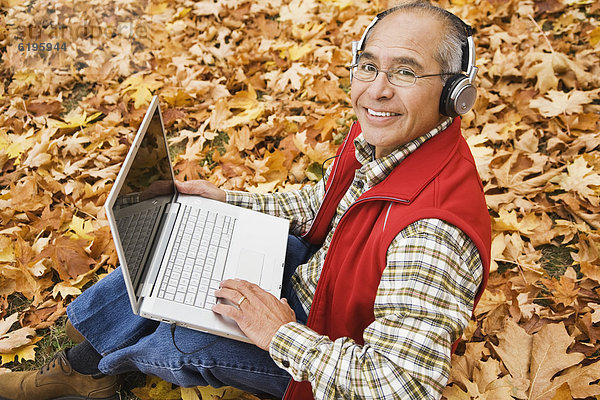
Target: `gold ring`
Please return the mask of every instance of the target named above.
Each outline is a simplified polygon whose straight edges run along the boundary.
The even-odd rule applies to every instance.
[[[243,295],[242,296],[240,299],[237,303],[238,307],[240,307],[243,301],[248,299]]]

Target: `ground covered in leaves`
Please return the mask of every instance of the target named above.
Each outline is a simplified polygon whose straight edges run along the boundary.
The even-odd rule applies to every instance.
[[[24,362],[40,357],[42,344],[64,315],[66,305],[85,288],[118,265],[102,206],[152,95],[159,94],[177,173],[179,179],[207,178],[222,187],[260,192],[294,189],[319,179],[322,161],[333,154],[353,119],[349,98],[350,41],[357,39],[374,14],[392,5],[386,1],[314,0],[207,1],[99,0],[0,0],[0,338],[1,372],[20,368]],[[600,395],[600,98],[600,4],[592,0],[454,0],[440,3],[474,26],[477,49],[479,97],[476,107],[463,118],[462,126],[483,180],[493,228],[493,270],[488,287],[453,361],[450,382],[443,395],[449,399],[552,399],[593,398]],[[146,385],[133,391],[142,399],[199,399],[200,389],[178,389],[149,377]],[[252,398],[237,391],[204,392],[204,398]]]

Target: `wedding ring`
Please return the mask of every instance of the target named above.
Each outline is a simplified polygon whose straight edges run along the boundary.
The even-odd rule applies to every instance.
[[[248,299],[243,295],[242,296],[240,299],[237,303],[238,307],[240,307],[243,301]]]

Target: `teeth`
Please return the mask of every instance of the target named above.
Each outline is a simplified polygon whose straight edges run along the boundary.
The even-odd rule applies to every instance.
[[[371,115],[382,117],[386,117],[398,115],[400,114],[388,112],[379,112],[369,109],[367,109],[368,113]]]

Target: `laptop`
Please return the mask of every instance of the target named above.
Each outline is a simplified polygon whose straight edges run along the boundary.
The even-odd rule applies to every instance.
[[[234,321],[211,311],[212,304],[220,300],[213,295],[222,280],[230,278],[244,279],[257,284],[278,298],[281,294],[283,274],[289,224],[288,220],[198,196],[177,193],[167,141],[157,96],[154,96],[106,201],[105,208],[133,312],[145,318],[162,321],[243,341],[250,342]]]

